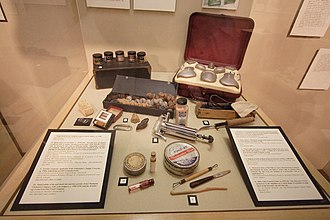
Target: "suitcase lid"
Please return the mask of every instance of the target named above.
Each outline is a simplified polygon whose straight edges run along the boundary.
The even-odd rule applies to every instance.
[[[212,61],[217,66],[231,66],[240,69],[254,26],[254,21],[250,18],[224,15],[220,14],[215,14],[196,12],[190,16],[184,59],[187,60],[193,60],[203,64],[208,64]]]

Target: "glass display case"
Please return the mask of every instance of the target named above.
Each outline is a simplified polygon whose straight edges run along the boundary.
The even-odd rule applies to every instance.
[[[297,217],[327,219],[330,214],[329,205],[307,205],[256,207],[244,180],[225,128],[204,130],[200,133],[214,137],[213,143],[196,140],[187,140],[200,152],[200,160],[193,173],[202,171],[215,164],[219,165],[218,171],[231,170],[228,175],[209,182],[205,187],[223,187],[227,190],[198,193],[183,183],[180,190],[188,194],[171,196],[172,184],[188,177],[175,175],[164,164],[164,150],[169,144],[183,139],[165,134],[166,142],[154,132],[159,116],[137,113],[141,120],[148,118],[147,126],[140,130],[136,130],[136,125],[130,121],[134,111],[124,111],[108,129],[115,130],[114,148],[108,179],[104,207],[95,209],[65,209],[12,211],[11,208],[26,176],[38,153],[48,129],[103,130],[93,125],[93,121],[104,107],[103,102],[113,88],[98,88],[93,74],[93,55],[110,51],[128,51],[144,51],[148,67],[148,78],[171,84],[180,68],[186,61],[184,57],[189,17],[196,12],[252,18],[255,24],[239,73],[242,92],[237,101],[250,101],[260,107],[255,112],[255,120],[247,126],[281,126],[291,141],[311,175],[326,194],[330,194],[330,184],[318,171],[327,168],[329,163],[328,134],[329,126],[326,122],[329,117],[328,91],[301,90],[297,89],[317,51],[328,46],[330,41],[329,30],[323,37],[295,37],[288,34],[301,7],[301,0],[295,0],[290,2],[277,0],[261,1],[254,0],[236,1],[234,10],[214,7],[203,7],[201,1],[195,0],[188,4],[182,0],[177,0],[175,11],[135,10],[131,7],[121,9],[101,6],[88,6],[87,1],[63,0],[44,1],[36,0],[2,0],[1,5],[6,19],[0,22],[0,70],[0,110],[5,129],[14,144],[5,146],[0,156],[2,162],[8,165],[5,171],[1,171],[3,182],[0,189],[0,205],[2,217],[33,216],[44,218],[51,216],[64,216],[68,218],[91,218],[102,217],[130,219],[140,218],[178,218],[182,219],[199,218],[256,218],[271,219],[283,217],[293,220]],[[226,121],[219,118],[198,118],[194,110],[197,101],[187,96],[189,109],[187,125],[193,134],[200,135],[198,128]],[[123,168],[124,157],[135,151],[145,155],[147,170],[137,176],[128,175]],[[132,184],[153,178],[153,185],[140,192],[129,193],[126,186],[120,186],[121,181]],[[94,110],[87,116],[81,113],[80,101],[86,101]],[[150,153],[156,153],[156,172],[149,173]],[[116,130],[115,126],[124,124],[123,130]],[[88,117],[87,125],[80,124]],[[170,118],[169,123],[175,124],[175,119]],[[145,85],[135,85],[135,90]],[[206,46],[205,51],[213,49]],[[119,89],[125,91],[125,85]],[[134,1],[127,1],[129,6]],[[209,176],[205,172],[202,177]]]

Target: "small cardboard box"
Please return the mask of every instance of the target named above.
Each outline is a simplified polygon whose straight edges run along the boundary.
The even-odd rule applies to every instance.
[[[181,67],[173,80],[178,83],[178,95],[202,101],[209,101],[212,95],[216,95],[220,98],[222,102],[233,102],[241,95],[242,87],[238,70],[240,69],[254,26],[254,22],[251,18],[196,12],[190,16],[184,58],[186,62]],[[204,66],[206,70],[213,71],[212,82],[201,80],[202,71],[200,66]],[[197,75],[194,77],[180,77],[180,72],[187,67],[191,67]],[[225,68],[225,72],[216,72],[216,67]],[[223,77],[228,78],[226,84],[220,83],[220,81]]]
[[[168,112],[170,112],[170,117],[173,118],[175,105],[174,107],[170,105],[170,101],[165,108],[166,105],[147,107],[142,105],[132,104],[127,104],[128,101],[122,102],[117,100],[126,99],[129,95],[132,100],[136,98],[140,100],[143,98],[147,100],[151,100],[148,98],[149,94],[153,94],[156,96],[163,95],[167,97],[171,98],[172,102],[176,103],[175,102],[177,91],[177,83],[154,80],[132,77],[118,75],[116,79],[112,90],[103,101],[103,107],[107,108],[112,105],[121,108],[125,111],[156,116],[159,116]],[[163,98],[160,97],[154,97],[159,100]]]

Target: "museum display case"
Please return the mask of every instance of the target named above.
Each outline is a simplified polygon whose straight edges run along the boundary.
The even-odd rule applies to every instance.
[[[307,76],[313,68],[313,61],[321,65],[328,53],[329,33],[326,28],[322,36],[295,36],[305,34],[294,29],[295,22],[300,19],[299,13],[307,8],[327,13],[312,1],[249,0],[245,1],[192,1],[189,5],[183,0],[169,1],[165,5],[136,1],[85,1],[65,0],[45,1],[33,0],[13,1],[5,0],[1,2],[0,42],[1,84],[0,109],[6,129],[14,140],[13,148],[18,159],[6,162],[10,173],[1,186],[0,195],[1,219],[53,218],[84,219],[104,218],[117,219],[155,218],[164,219],[256,219],[297,219],[328,219],[330,215],[329,195],[330,184],[318,170],[326,172],[329,160],[327,113],[329,91],[325,89],[305,89]],[[218,83],[224,91],[240,91],[229,101],[220,93],[207,94],[199,89],[198,97],[192,94],[193,87],[182,88],[186,81],[198,82],[198,87],[203,88]],[[191,30],[218,28],[207,33],[206,41],[199,45],[191,40]],[[196,24],[189,22],[195,16],[225,18],[224,25],[208,24],[204,28],[205,20]],[[236,23],[235,19],[248,21],[249,27]],[[205,31],[197,31],[198,38],[204,38]],[[193,47],[194,56],[186,56]],[[235,50],[233,58],[226,50]],[[218,43],[218,34],[225,36]],[[328,78],[320,78],[325,85]],[[329,70],[324,65],[321,72]],[[207,62],[199,57],[207,57]]]

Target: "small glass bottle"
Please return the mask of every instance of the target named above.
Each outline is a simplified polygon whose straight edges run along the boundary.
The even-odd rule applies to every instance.
[[[141,51],[137,53],[137,59],[138,63],[144,63],[145,62],[145,58],[146,54],[144,51]]]
[[[151,152],[150,161],[150,172],[153,173],[155,172],[156,164],[156,152],[152,151],[154,152]]]
[[[178,98],[176,102],[176,124],[187,126],[188,118],[188,114],[189,108],[187,104],[187,99],[185,98]]]
[[[124,57],[124,51],[120,50],[119,50],[115,52],[116,56],[117,63],[118,62],[123,62],[125,58]]]
[[[93,59],[93,63],[95,66],[99,66],[103,65],[103,61],[102,54],[100,53],[96,53],[92,55]]]
[[[136,51],[128,51],[128,61],[132,63],[136,61]]]
[[[113,52],[111,51],[105,51],[104,54],[104,62],[106,63],[110,63],[113,59]]]
[[[143,181],[133,184],[129,186],[128,185],[128,189],[129,193],[136,192],[150,187],[154,185],[155,182],[153,178],[151,179],[143,180]]]

